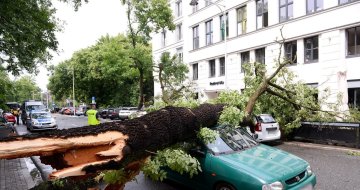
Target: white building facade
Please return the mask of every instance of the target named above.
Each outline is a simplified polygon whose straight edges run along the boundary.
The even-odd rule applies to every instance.
[[[279,44],[274,41],[281,38],[280,28],[286,41],[282,49],[283,55],[295,60],[289,67],[297,75],[298,79],[309,85],[317,87],[320,97],[325,88],[331,89],[332,95],[328,101],[332,102],[336,101],[336,94],[340,92],[346,95],[348,103],[360,107],[360,0],[222,0],[214,1],[199,0],[197,6],[190,6],[190,0],[173,0],[169,2],[174,11],[176,30],[154,34],[153,41],[153,60],[157,63],[163,52],[178,53],[189,67],[189,80],[194,82],[202,101],[209,99],[216,98],[220,92],[226,89],[239,90],[244,89],[244,75],[241,65],[250,62],[260,62],[266,64],[268,70],[274,68],[279,52]],[[161,91],[159,84],[155,83],[155,96],[160,95]],[[222,13],[226,13],[228,19],[225,24],[225,18]],[[226,24],[227,32],[227,40],[224,30]]]

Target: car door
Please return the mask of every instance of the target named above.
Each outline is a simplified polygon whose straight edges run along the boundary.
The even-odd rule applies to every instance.
[[[209,182],[209,178],[211,181],[211,162],[213,155],[207,149],[205,146],[200,146],[196,149],[189,150],[189,154],[194,157],[199,161],[202,171],[198,171],[200,172],[192,177],[191,177],[187,174],[185,174],[181,175],[176,172],[175,173],[177,174],[174,174],[174,171],[170,171],[173,175],[176,175],[176,181],[181,183],[188,187],[190,187],[193,189],[200,189],[198,190],[207,189],[211,189],[211,182]]]

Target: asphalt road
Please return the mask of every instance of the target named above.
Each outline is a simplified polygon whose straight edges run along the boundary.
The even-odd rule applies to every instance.
[[[356,190],[360,189],[360,156],[354,156],[347,153],[351,150],[332,146],[305,144],[307,143],[290,142],[280,144],[269,144],[271,145],[296,155],[304,159],[309,162],[317,177],[317,181],[316,190]],[[184,189],[186,188],[179,185],[171,183],[154,182],[140,174],[137,176],[136,180],[127,184],[125,188],[127,190],[147,189],[148,190],[173,190]],[[58,114],[54,114],[58,123],[59,129],[75,128],[87,125],[87,117],[81,116],[66,116]],[[19,135],[29,133],[24,125],[16,126]],[[48,166],[42,165],[47,172],[51,172],[51,168]],[[103,120],[100,122],[112,122],[109,120]]]

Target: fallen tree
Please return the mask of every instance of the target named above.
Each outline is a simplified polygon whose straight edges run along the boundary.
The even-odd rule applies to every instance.
[[[39,155],[43,163],[48,164],[58,170],[49,175],[50,179],[53,179],[91,174],[104,170],[126,168],[129,180],[136,175],[143,161],[153,152],[171,145],[177,142],[186,140],[195,137],[198,130],[203,126],[211,127],[216,125],[220,114],[223,109],[223,105],[219,104],[202,104],[198,108],[192,109],[176,107],[168,107],[131,120],[107,123],[103,123],[96,127],[85,126],[80,128],[75,128],[63,130],[50,131],[50,132],[11,137],[0,140],[0,159],[9,159]]]

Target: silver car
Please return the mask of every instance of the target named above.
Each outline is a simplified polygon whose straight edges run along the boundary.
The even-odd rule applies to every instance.
[[[27,122],[26,121],[27,127],[27,129],[31,131],[39,131],[44,130],[57,129],[58,126],[57,125],[55,118],[52,117],[51,113],[44,111],[34,111],[29,114],[29,118]]]
[[[121,120],[128,119],[129,119],[129,116],[133,114],[136,114],[138,112],[138,108],[136,107],[122,107],[122,108],[119,112],[119,117]]]

